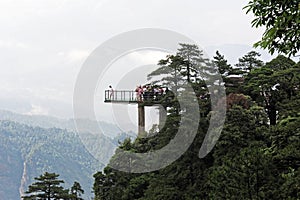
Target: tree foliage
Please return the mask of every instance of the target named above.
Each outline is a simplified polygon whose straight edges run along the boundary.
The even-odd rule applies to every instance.
[[[212,151],[204,159],[199,159],[198,154],[208,128],[211,114],[210,95],[201,78],[199,72],[195,79],[190,79],[190,83],[198,96],[201,117],[197,134],[189,149],[177,160],[165,168],[152,172],[140,174],[133,174],[118,171],[107,166],[103,172],[97,172],[94,176],[95,180],[94,189],[96,200],[109,199],[137,199],[141,200],[158,199],[177,199],[181,200],[204,199],[300,199],[299,189],[300,145],[299,137],[300,131],[300,90],[299,63],[297,64],[285,56],[279,56],[266,63],[260,62],[258,53],[251,51],[239,60],[239,66],[234,69],[226,62],[225,57],[218,52],[213,61],[214,65],[207,65],[204,69],[206,73],[215,74],[217,69],[221,74],[226,86],[232,83],[226,96],[227,108],[226,119],[221,136]],[[174,108],[170,106],[165,125],[161,130],[153,129],[150,136],[145,138],[138,138],[133,141],[129,139],[124,141],[117,150],[112,160],[118,158],[120,149],[127,151],[143,153],[160,149],[173,139],[180,125],[181,110],[177,112],[171,112]],[[236,69],[244,72],[239,74],[242,79],[232,79],[232,75],[237,75]],[[209,84],[220,84],[214,78]],[[193,123],[193,116],[190,116],[190,123]],[[185,72],[181,75],[187,80]],[[180,70],[185,69],[181,63]],[[177,53],[175,59],[180,60]]]
[[[217,67],[219,72],[222,76],[223,79],[227,77],[225,76],[228,76],[232,70],[232,66],[230,64],[229,65],[227,60],[226,60],[224,55],[221,55],[219,51],[216,51],[216,55],[212,58],[214,58],[213,62],[216,66]]]
[[[57,178],[60,176],[58,174],[45,172],[44,174],[39,176],[35,178],[36,182],[29,186],[29,190],[25,193],[29,195],[23,197],[24,200],[39,199],[51,200],[52,199],[62,199],[67,198],[68,194],[68,190],[65,190],[60,184],[64,183],[64,181]]]
[[[148,75],[148,81],[156,77],[160,78],[152,83],[156,84],[158,82],[162,84],[168,86],[176,93],[182,84],[183,81],[187,81],[189,83],[195,82],[201,78],[201,69],[203,70],[207,69],[205,67],[207,59],[204,58],[203,51],[199,49],[198,45],[179,43],[179,48],[175,55],[169,55],[164,59],[160,60],[158,65],[162,66],[156,70],[152,72]]]
[[[70,198],[73,200],[83,200],[83,198],[81,198],[82,194],[84,194],[84,191],[81,186],[80,183],[75,181],[73,184],[73,185],[70,190]]]
[[[283,56],[278,56],[278,57],[269,62],[264,66],[260,68],[256,69],[249,73],[246,79],[245,92],[251,96],[257,103],[265,108],[270,120],[270,124],[273,125],[277,124],[278,119],[283,117],[285,110],[281,108],[293,99],[297,99],[299,91],[298,87],[300,83],[299,70],[300,70],[298,65],[290,59]]]
[[[28,186],[28,191],[26,191],[24,196],[22,198],[25,200],[79,200],[84,200],[80,197],[84,192],[84,191],[81,187],[80,183],[79,183],[75,181],[70,191],[69,189],[65,189],[60,185],[64,183],[64,181],[60,179],[58,179],[59,175],[60,174],[45,172],[44,174],[39,176],[34,179],[37,181]]]
[[[176,93],[181,86],[182,85],[183,77],[181,72],[182,68],[185,63],[184,59],[182,57],[174,55],[168,55],[165,59],[161,59],[158,64],[158,65],[162,66],[156,70],[152,72],[148,75],[148,80],[152,79],[156,76],[160,76],[160,79],[152,82],[154,84],[155,84],[159,83],[165,87],[169,87],[170,89]]]
[[[245,8],[247,11],[247,13],[252,12],[255,17],[252,22],[252,26],[257,28],[263,26],[266,28],[261,40],[253,45],[256,47],[260,46],[265,49],[268,49],[271,54],[272,54],[276,51],[290,56],[295,55],[299,52],[300,46],[300,4],[298,0],[251,0]]]
[[[249,52],[241,58],[239,60],[238,64],[236,64],[236,66],[243,74],[247,74],[248,73],[254,69],[260,68],[263,64],[263,63],[258,57],[262,56],[257,52],[255,51],[251,51]]]

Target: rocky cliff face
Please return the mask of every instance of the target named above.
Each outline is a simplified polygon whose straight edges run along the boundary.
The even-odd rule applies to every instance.
[[[28,184],[27,168],[26,161],[25,161],[23,165],[23,171],[22,175],[21,180],[19,191],[20,197],[21,197],[25,194],[26,188],[26,187]]]

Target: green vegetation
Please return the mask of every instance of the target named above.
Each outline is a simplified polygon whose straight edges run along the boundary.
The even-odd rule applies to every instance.
[[[245,8],[247,9],[247,13],[252,12],[256,18],[252,22],[252,26],[257,28],[262,26],[266,28],[261,40],[253,45],[256,47],[261,47],[268,50],[272,54],[276,51],[290,56],[295,55],[299,52],[300,48],[300,4],[298,0],[251,0]]]
[[[90,147],[96,147],[88,149],[100,162],[105,164],[108,163],[115,150],[119,144],[117,140],[123,141],[125,137],[135,137],[135,134],[131,132],[125,133],[121,133],[120,129],[116,126],[112,124],[101,121],[95,121],[87,119],[81,119],[79,123],[84,124],[84,133],[81,133],[83,137],[81,137],[86,139],[85,143]],[[75,133],[77,132],[75,124],[73,119],[61,119],[47,116],[43,116],[33,115],[32,116],[19,114],[7,111],[0,110],[0,120],[4,120],[16,122],[20,124],[24,124],[28,126],[36,127],[40,127],[46,129],[56,128],[65,130]],[[101,128],[101,132],[99,132],[99,125]]]
[[[258,52],[252,51],[242,57],[234,67],[228,64],[224,56],[218,52],[212,61],[203,59],[201,53],[197,53],[196,63],[200,62],[202,66],[193,64],[190,57],[182,57],[180,53],[181,47],[178,54],[169,56],[159,62],[160,68],[149,75],[149,79],[161,74],[165,74],[167,78],[160,81],[165,82],[172,81],[176,75],[176,80],[190,82],[198,98],[201,118],[197,135],[189,149],[177,160],[165,168],[151,172],[138,174],[121,172],[107,166],[102,172],[97,172],[94,176],[94,186],[95,200],[110,199],[137,199],[141,200],[172,199],[190,200],[195,199],[300,199],[300,193],[300,107],[300,63],[296,63],[288,58],[280,56],[267,63],[260,61]],[[197,156],[208,128],[211,114],[210,97],[202,75],[206,73],[213,74],[217,68],[221,73],[224,83],[215,81],[211,84],[225,84],[227,96],[226,100],[227,108],[226,119],[221,136],[213,150],[202,160]],[[154,151],[161,148],[170,142],[175,135],[180,125],[181,110],[175,99],[173,103],[169,105],[168,113],[165,125],[160,131],[154,128],[148,133],[150,137],[133,140],[128,139],[123,142],[112,158],[111,162],[117,161],[121,151],[142,152]],[[174,84],[170,87],[180,95],[185,90],[180,84]],[[180,44],[193,53],[196,49],[194,45]],[[135,161],[132,157],[128,162],[134,163]],[[127,163],[119,163],[119,165],[127,165]],[[221,99],[219,103],[225,103]]]
[[[61,175],[63,180],[65,180],[66,187],[70,188],[75,180],[78,181],[86,192],[84,198],[91,196],[91,188],[93,181],[93,175],[96,170],[100,170],[103,168],[103,164],[98,161],[88,152],[78,136],[75,133],[60,129],[57,128],[45,129],[38,127],[34,127],[9,121],[0,121],[0,166],[1,170],[0,175],[0,199],[12,200],[19,199],[24,193],[28,187],[28,185],[34,182],[34,178],[47,171],[54,171]]]
[[[38,200],[42,200],[44,199],[49,200],[54,199],[75,200],[83,200],[80,195],[84,194],[84,190],[82,189],[80,184],[78,182],[74,182],[73,187],[72,185],[71,190],[67,189],[64,189],[60,184],[64,183],[64,181],[58,179],[59,175],[58,174],[45,172],[44,174],[39,176],[35,178],[36,182],[30,185],[28,191],[26,191],[26,195],[22,197],[25,200],[31,200],[33,199]]]

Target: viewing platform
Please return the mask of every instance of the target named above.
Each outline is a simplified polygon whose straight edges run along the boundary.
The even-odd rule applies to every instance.
[[[161,104],[167,100],[165,97],[166,97],[166,95],[160,94],[155,94],[152,92],[144,92],[144,94],[138,99],[137,95],[135,91],[127,90],[114,90],[112,93],[111,90],[105,90],[105,95],[104,102],[106,103],[110,103],[139,104],[143,104],[143,106],[151,106],[159,104]]]
[[[159,123],[165,119],[166,117],[166,109],[174,99],[175,98],[174,93],[169,90],[165,91],[165,93],[157,93],[149,91],[144,92],[139,96],[138,97],[137,92],[129,90],[105,90],[104,102],[106,103],[127,104],[137,104],[138,106],[138,135],[141,135],[145,133],[145,106],[157,106],[159,110]]]

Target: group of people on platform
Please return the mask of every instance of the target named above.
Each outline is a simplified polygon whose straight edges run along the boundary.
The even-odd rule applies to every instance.
[[[168,87],[155,86],[148,84],[147,85],[141,86],[141,85],[136,87],[135,91],[136,95],[136,101],[140,102],[149,101],[159,101],[163,99],[166,95],[172,97],[175,95],[168,89]],[[111,100],[115,100],[115,94],[117,91],[116,92],[110,84],[109,87],[108,94],[107,98]]]
[[[135,90],[136,93],[136,97],[137,101],[141,102],[142,101],[158,101],[162,99],[163,95],[167,93],[169,91],[168,88],[164,89],[163,87],[157,86],[148,85],[140,86],[142,85],[138,86],[137,86]]]

